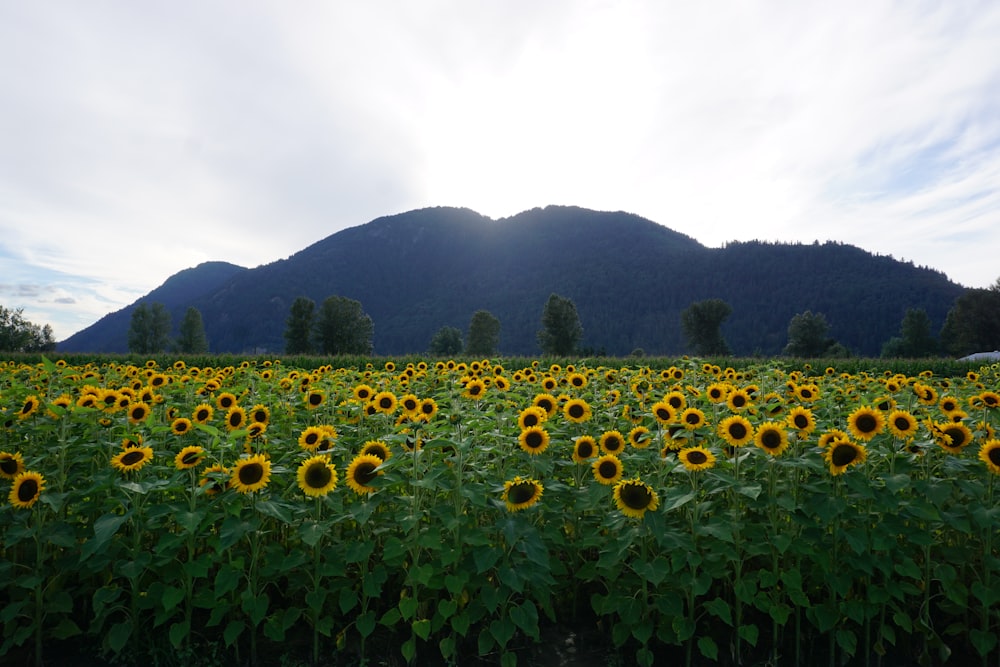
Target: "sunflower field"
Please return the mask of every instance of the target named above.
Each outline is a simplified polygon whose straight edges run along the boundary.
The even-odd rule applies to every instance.
[[[686,358],[655,367],[494,360],[374,362],[342,367],[253,359],[226,366],[114,361],[75,364],[44,359],[40,362],[0,361],[0,663],[39,663],[54,656],[117,664],[500,664],[542,664],[545,652],[572,634],[579,648],[625,664],[1000,665],[1000,541],[995,487],[1000,473],[1000,364],[959,374],[796,368],[764,362],[737,370]]]

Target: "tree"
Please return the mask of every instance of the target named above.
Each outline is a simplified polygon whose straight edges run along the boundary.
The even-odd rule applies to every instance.
[[[0,351],[9,352],[45,352],[54,350],[56,345],[51,326],[47,324],[43,326],[33,323],[23,318],[23,309],[19,308],[13,310],[0,306]]]
[[[972,353],[1000,350],[1000,278],[988,289],[971,289],[956,299],[954,304],[948,313],[940,335],[942,344],[946,351],[956,356],[962,356]]]
[[[330,296],[322,303],[316,325],[316,338],[318,342],[319,351],[324,354],[340,355],[345,354],[372,354],[373,323],[370,317],[363,312],[360,302],[342,296]]]
[[[795,315],[790,321],[788,328],[788,342],[784,350],[785,355],[796,357],[823,357],[837,343],[827,336],[829,325],[823,313],[813,313],[808,310],[803,313]]]
[[[429,353],[438,356],[451,356],[456,355],[462,352],[464,345],[462,339],[462,332],[457,328],[448,326],[444,326],[437,331],[430,342]]]
[[[180,326],[179,337],[176,342],[178,352],[199,354],[208,352],[209,347],[201,313],[197,308],[189,307],[187,310]]]
[[[466,347],[466,353],[471,356],[490,357],[497,353],[501,326],[498,318],[488,311],[484,310],[479,310],[474,313],[470,322]]]
[[[573,354],[583,334],[583,329],[573,300],[552,293],[544,307],[542,317],[542,328],[537,334],[537,340],[543,352],[547,354],[559,356],[568,356]]]
[[[171,316],[162,303],[154,302],[150,308],[143,302],[133,310],[128,335],[128,346],[130,352],[140,354],[152,354],[166,350],[169,344],[169,336],[171,328]]]
[[[299,296],[291,306],[289,316],[286,321],[286,328],[284,335],[286,343],[285,354],[311,354],[314,350],[312,341],[313,329],[313,323],[315,312],[315,302],[308,298]]]
[[[938,344],[931,332],[931,321],[924,308],[909,308],[906,312],[901,322],[900,335],[889,339],[883,346],[881,356],[885,357],[908,358],[920,358],[933,356],[937,352]]]
[[[731,351],[720,330],[722,323],[732,312],[732,307],[726,302],[720,299],[715,298],[693,303],[681,313],[681,320],[682,328],[689,344],[697,355],[706,356],[722,356],[729,355]]]

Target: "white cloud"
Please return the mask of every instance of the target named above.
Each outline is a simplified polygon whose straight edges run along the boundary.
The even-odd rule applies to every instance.
[[[197,3],[7,4],[0,8],[0,58],[20,66],[0,69],[0,124],[10,129],[0,167],[0,230],[7,250],[4,267],[42,268],[76,278],[74,289],[25,277],[21,284],[57,285],[78,303],[59,305],[77,318],[56,332],[64,336],[135,299],[181,269],[212,258],[250,266],[279,259],[346,226],[420,206],[462,205],[497,218],[551,203],[633,211],[715,246],[734,239],[800,240],[835,239],[939,269],[966,285],[985,286],[998,276],[993,254],[1000,244],[1000,61],[993,55],[1000,32],[1000,7],[994,3],[896,2],[690,4],[667,2],[384,2],[367,3]]]

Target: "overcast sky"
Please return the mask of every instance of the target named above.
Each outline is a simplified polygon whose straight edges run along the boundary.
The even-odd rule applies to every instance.
[[[0,303],[66,337],[147,293],[176,272],[211,259],[252,267],[283,258],[343,228],[425,206],[465,206],[496,219],[550,203],[633,212],[715,247],[732,240],[840,241],[942,271],[961,285],[986,288],[1000,273],[1000,2],[763,1],[677,2],[411,0],[394,2],[258,1],[101,2],[0,0]]]

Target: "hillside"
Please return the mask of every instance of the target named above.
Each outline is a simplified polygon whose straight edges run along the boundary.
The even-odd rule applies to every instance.
[[[788,322],[794,314],[808,310],[826,314],[832,335],[858,354],[876,355],[884,341],[896,334],[906,308],[924,308],[938,329],[963,287],[950,281],[944,274],[838,243],[811,244],[737,243],[714,249],[656,223],[628,213],[598,212],[572,207],[546,207],[495,221],[467,209],[431,208],[385,217],[332,235],[283,260],[252,269],[231,266],[230,275],[203,282],[199,276],[206,264],[191,270],[200,287],[180,294],[177,275],[139,301],[162,301],[172,312],[176,327],[188,305],[201,310],[213,352],[281,351],[288,309],[297,296],[307,296],[318,303],[333,293],[358,300],[375,323],[375,353],[394,354],[424,351],[435,331],[446,325],[465,330],[474,311],[485,308],[501,319],[501,353],[532,354],[539,351],[534,340],[545,301],[552,292],[574,299],[584,327],[584,346],[623,356],[639,346],[648,353],[679,354],[685,351],[679,313],[694,301],[718,297],[734,306],[722,331],[736,354],[777,354],[785,344]],[[66,351],[124,351],[131,306],[105,318],[59,345]]]

